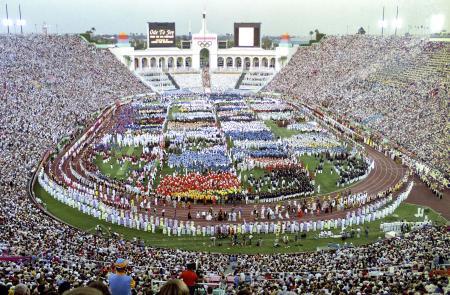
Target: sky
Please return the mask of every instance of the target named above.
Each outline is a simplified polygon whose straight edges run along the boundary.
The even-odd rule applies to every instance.
[[[220,34],[233,33],[233,22],[261,22],[262,35],[279,35],[286,32],[291,35],[306,36],[310,30],[318,29],[327,34],[338,34],[355,33],[361,25],[369,34],[380,34],[381,30],[377,25],[382,16],[383,5],[385,9],[385,16],[388,26],[384,32],[391,35],[394,30],[392,24],[395,18],[397,4],[399,8],[399,17],[402,21],[402,26],[399,30],[399,35],[408,32],[415,34],[430,33],[428,29],[417,29],[417,26],[430,27],[430,20],[432,15],[440,14],[444,19],[443,29],[450,31],[450,0],[5,0],[0,0],[0,19],[4,19],[6,15],[5,4],[8,4],[9,19],[17,19],[19,15],[18,8],[20,2],[23,18],[28,22],[24,28],[25,34],[40,31],[44,22],[49,25],[49,33],[79,33],[95,27],[98,34],[109,33],[115,34],[122,31],[129,33],[145,33],[147,21],[168,21],[175,22],[177,35],[188,33],[190,21],[193,34],[200,30],[201,22],[201,14],[204,9],[207,13],[208,31]],[[6,28],[1,24],[0,33],[6,33]],[[19,31],[15,26],[11,31]]]

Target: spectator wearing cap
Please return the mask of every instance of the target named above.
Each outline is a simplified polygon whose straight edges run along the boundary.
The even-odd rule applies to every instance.
[[[111,293],[113,295],[131,295],[131,289],[134,288],[135,283],[131,276],[127,276],[126,272],[128,264],[128,261],[122,258],[118,258],[115,263],[115,273],[109,274],[109,282]]]

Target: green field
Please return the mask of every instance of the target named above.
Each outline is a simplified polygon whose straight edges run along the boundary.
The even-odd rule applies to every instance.
[[[169,237],[159,232],[154,234],[111,224],[82,213],[54,199],[49,195],[37,184],[34,189],[36,196],[40,198],[44,203],[48,211],[62,220],[82,230],[93,233],[95,225],[100,225],[106,229],[110,228],[112,232],[117,232],[126,239],[133,239],[134,237],[142,239],[149,245],[156,247],[173,248],[188,250],[205,252],[254,254],[263,253],[287,253],[307,251],[313,251],[320,247],[325,247],[330,243],[342,244],[341,239],[319,239],[315,237],[316,233],[309,233],[305,239],[294,243],[294,236],[288,234],[290,242],[286,245],[282,244],[279,248],[272,247],[276,236],[272,234],[267,235],[263,234],[254,236],[252,245],[238,246],[231,246],[231,239],[217,240],[214,247],[209,237],[194,237],[190,236],[176,237]],[[409,204],[403,204],[395,211],[394,215],[387,217],[382,221],[389,222],[400,220],[415,221],[420,221],[414,215],[417,211],[418,206]],[[359,238],[347,239],[346,242],[356,245],[366,244],[374,241],[385,235],[379,231],[381,220],[369,224],[369,238],[363,237]],[[431,209],[426,208],[425,212],[431,220],[438,224],[445,224],[447,221]],[[255,247],[256,240],[262,238],[262,247]],[[220,242],[221,246],[217,246]]]
[[[241,180],[244,188],[250,188],[250,183],[249,185],[248,181],[244,181],[243,179],[246,174],[247,178],[247,180],[251,173],[252,174],[254,178],[259,179],[267,174],[266,170],[261,168],[255,168],[251,170],[245,170],[241,172],[242,176],[242,178]],[[267,186],[269,185],[265,185],[261,188],[263,192],[267,192],[269,187]]]
[[[322,173],[316,175],[315,180],[315,185],[316,191],[319,184],[320,186],[320,191],[317,195],[321,195],[328,194],[342,189],[346,187],[339,187],[336,185],[338,178],[339,180],[339,175],[335,171],[331,174],[332,167],[332,163],[326,160],[325,161]],[[307,169],[312,176],[314,170],[316,169],[320,161],[319,158],[320,157],[307,155],[303,155],[298,158]],[[348,187],[354,184],[351,184],[346,186]]]
[[[100,155],[97,155],[94,162],[99,169],[102,174],[111,178],[114,179],[122,180],[127,178],[130,172],[139,168],[139,164],[133,166],[130,161],[125,161],[124,165],[120,165],[117,160],[119,158],[123,155],[140,157],[143,150],[142,146],[136,147],[128,146],[130,147],[117,148],[113,148],[111,152],[111,158],[104,164]],[[140,165],[145,165],[146,163],[141,162]]]
[[[288,138],[294,135],[302,133],[300,132],[302,131],[295,130],[291,130],[284,127],[279,127],[274,120],[266,120],[265,123],[270,129],[273,134],[279,138]]]
[[[173,120],[173,113],[176,113],[181,112],[181,106],[176,105],[172,105],[169,110],[168,116],[168,120]]]

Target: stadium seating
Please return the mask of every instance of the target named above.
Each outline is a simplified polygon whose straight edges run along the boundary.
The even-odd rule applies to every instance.
[[[376,134],[380,133],[383,137],[407,150],[422,163],[438,171],[448,179],[450,168],[447,151],[449,143],[447,120],[449,111],[447,107],[450,57],[449,52],[450,45],[445,42],[437,42],[411,37],[383,37],[356,35],[339,37],[331,36],[326,38],[318,46],[300,48],[290,61],[265,89],[293,95],[307,103],[359,124]]]

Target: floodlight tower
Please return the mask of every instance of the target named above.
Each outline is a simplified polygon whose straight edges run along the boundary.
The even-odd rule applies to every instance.
[[[381,28],[382,32],[382,37],[384,33],[385,19],[384,21],[385,12],[385,8],[383,5],[382,16],[382,24]]]
[[[387,20],[386,22],[384,18],[385,14],[385,8],[383,5],[382,15],[382,19],[378,21],[378,25],[381,29],[381,34],[383,37],[384,33],[384,28],[388,27],[387,26]]]
[[[397,29],[399,26],[398,11],[398,6],[397,4],[396,12],[395,27],[395,32],[394,34],[396,37],[397,33]]]
[[[10,34],[10,30],[9,28],[10,24],[8,12],[8,7],[7,3],[5,4],[6,8],[6,19],[3,23],[6,25],[7,29],[7,33]]]
[[[23,28],[24,22],[22,20],[21,7],[19,3],[19,21],[21,34],[23,34]]]

